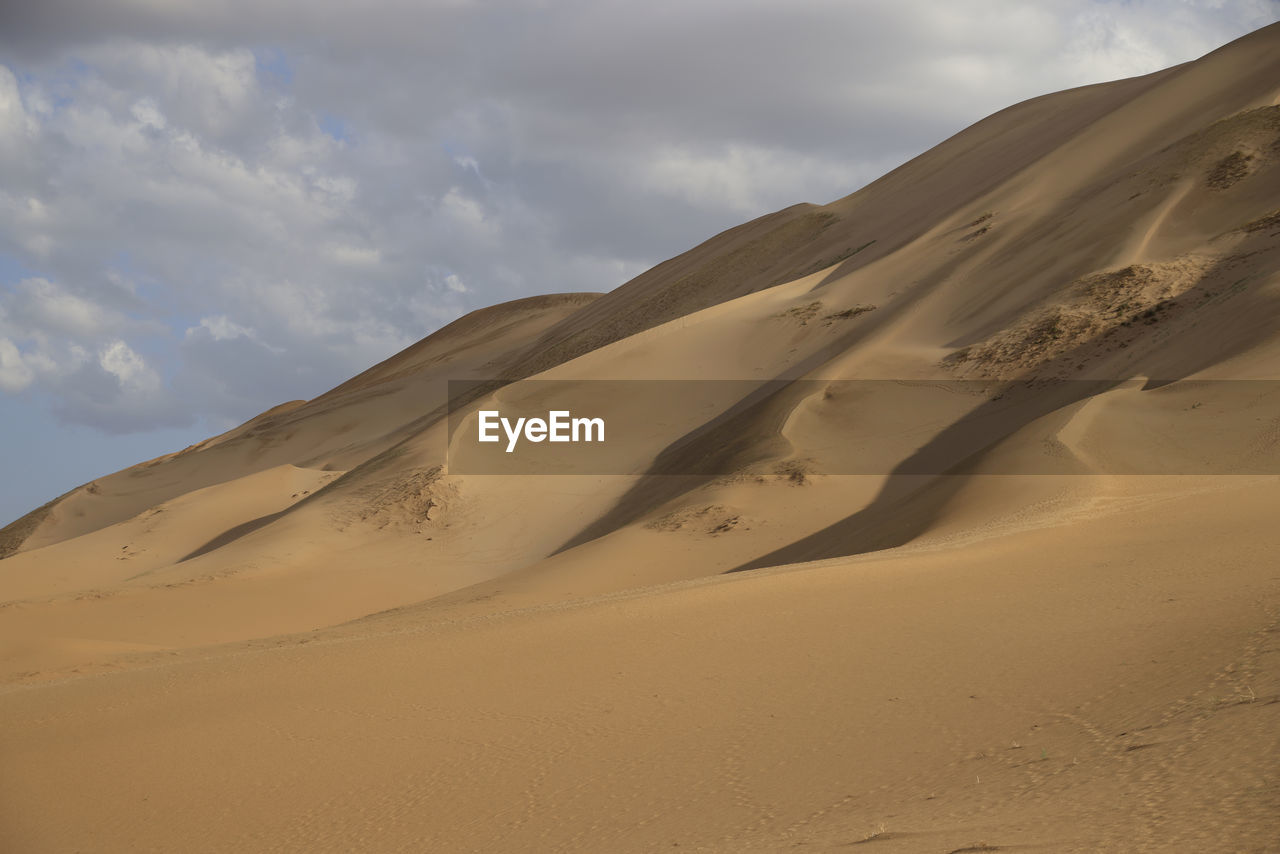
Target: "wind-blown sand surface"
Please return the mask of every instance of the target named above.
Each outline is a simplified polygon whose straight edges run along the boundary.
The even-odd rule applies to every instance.
[[[91,482],[0,532],[0,849],[18,851],[736,851],[819,850],[1280,851],[1280,838],[1280,278],[1280,24],[1173,70],[1030,100],[988,118],[849,197],[825,206],[799,205],[728,231],[610,293],[540,296],[475,312],[317,399],[287,403],[218,438]],[[450,469],[447,382],[484,381],[462,408],[544,401],[599,380],[734,380],[666,385],[665,420],[618,452],[634,474],[484,475]],[[963,381],[1027,380],[998,401],[965,394]]]

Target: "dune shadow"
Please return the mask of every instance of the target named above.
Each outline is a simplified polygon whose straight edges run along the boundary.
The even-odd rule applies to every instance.
[[[725,476],[761,461],[786,455],[791,446],[781,429],[797,404],[812,391],[793,379],[762,380],[733,406],[670,443],[660,451],[641,475],[641,479],[610,507],[606,512],[550,553],[556,555],[635,522],[661,505]],[[894,320],[906,304],[876,311],[877,319],[875,323],[860,324],[836,337],[834,341],[790,368],[788,372],[798,379]],[[762,426],[767,438],[761,439]]]
[[[259,517],[228,529],[178,560],[178,564],[214,551],[270,524],[285,515],[298,505],[293,505],[283,510]]]
[[[1274,326],[1258,322],[1237,326],[1234,336],[1206,336],[1194,346],[1160,348],[1154,332],[1136,339],[1138,353],[1120,378],[1093,380],[1064,380],[1061,376],[1072,373],[1085,359],[1098,356],[1109,333],[1102,331],[1036,367],[1036,375],[1012,380],[1004,390],[955,421],[892,470],[875,498],[865,507],[816,532],[726,571],[732,573],[792,563],[850,556],[902,546],[928,531],[988,454],[1008,438],[1040,418],[1115,388],[1138,374],[1149,376],[1143,392],[1170,385],[1244,352],[1267,339]],[[1236,254],[1218,260],[1191,288],[1162,302],[1178,307],[1184,330],[1204,321],[1191,313],[1208,305],[1222,306],[1224,298],[1244,300],[1231,306],[1231,319],[1276,316],[1277,300],[1247,288],[1248,281],[1263,279],[1266,271],[1234,280],[1234,261],[1247,256],[1238,248]],[[1174,312],[1156,314],[1173,319]]]

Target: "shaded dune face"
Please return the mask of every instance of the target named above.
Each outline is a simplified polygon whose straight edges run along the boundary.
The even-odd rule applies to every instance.
[[[0,729],[7,774],[0,778],[0,848],[16,850],[654,850],[775,851],[804,843],[825,851],[866,840],[889,850],[1267,850],[1279,836],[1276,534],[1271,520],[1280,469],[1280,24],[1160,73],[1043,96],[998,112],[838,202],[796,205],[719,234],[609,293],[536,296],[471,313],[314,400],[286,402],[219,436],[83,485],[0,531]],[[640,424],[611,467],[560,474],[484,474],[457,464],[467,416],[521,406],[544,414],[567,401]],[[151,756],[176,757],[200,772],[178,782]]]

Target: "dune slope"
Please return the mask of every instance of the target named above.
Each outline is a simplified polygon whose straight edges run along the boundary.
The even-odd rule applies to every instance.
[[[609,293],[536,296],[472,313],[315,400],[287,402],[220,436],[92,482],[0,530],[0,849],[25,851],[774,850],[873,843],[879,851],[1272,851],[1280,837],[1280,540],[1272,522],[1280,483],[1280,24],[1174,69],[1036,98],[989,117],[850,196],[826,205],[796,205],[716,236]],[[565,406],[583,400],[646,428],[619,441],[611,467],[566,474],[481,473],[458,462],[479,408]]]

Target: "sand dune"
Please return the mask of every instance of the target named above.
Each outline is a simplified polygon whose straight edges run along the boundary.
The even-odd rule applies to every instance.
[[[1275,851],[1280,840],[1280,537],[1272,523],[1280,486],[1280,24],[1157,74],[1045,96],[996,113],[850,196],[827,205],[798,205],[727,231],[609,293],[540,296],[474,312],[315,400],[286,403],[217,438],[93,481],[0,531],[0,756],[0,847],[16,851],[472,851],[833,850],[867,842],[878,851]],[[482,408],[544,411],[586,402],[632,429],[573,474],[510,474],[500,446],[479,466],[465,449]]]

